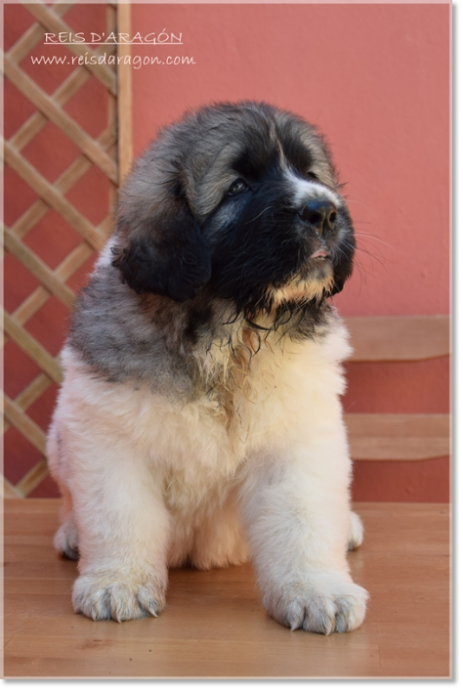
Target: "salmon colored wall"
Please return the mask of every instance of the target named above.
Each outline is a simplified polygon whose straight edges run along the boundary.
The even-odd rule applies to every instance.
[[[133,135],[135,155],[141,152],[160,127],[181,116],[185,109],[216,100],[261,99],[296,112],[319,125],[331,145],[357,229],[359,249],[355,275],[335,301],[343,315],[446,314],[449,307],[449,5],[133,5],[132,9],[132,33],[170,32],[183,35],[183,46],[134,46],[133,56],[190,56],[197,64],[185,66],[152,65],[133,70]],[[347,368],[349,389],[344,401],[348,412],[448,412],[448,359],[413,364],[350,364]],[[445,458],[422,462],[356,462],[353,492],[356,500],[448,501],[449,461]],[[51,210],[24,240],[53,269],[79,241],[75,232]],[[74,147],[53,125],[49,125],[22,153],[50,180],[54,180],[78,154]],[[105,128],[107,113],[104,92],[92,77],[80,96],[75,96],[64,109],[94,136]],[[67,196],[93,223],[103,220],[107,206],[107,186],[94,166]],[[57,355],[64,337],[66,314],[58,301],[52,298],[26,325],[30,333]],[[5,474],[15,482],[40,458],[39,453],[13,429],[9,428],[5,441]],[[5,348],[7,394],[14,398],[39,372],[35,364],[10,341]],[[5,307],[12,312],[37,284],[10,254],[5,259]],[[5,221],[11,226],[37,197],[11,170],[5,169]],[[9,138],[32,113],[34,108],[5,80],[5,134]],[[65,16],[74,31],[104,31],[105,9],[103,5],[75,5]],[[5,50],[9,49],[33,20],[22,6],[5,5]],[[50,94],[68,74],[65,66],[44,68],[38,76],[25,58],[21,66]],[[57,392],[52,386],[27,412],[43,429],[47,427]],[[81,284],[92,265],[92,259],[68,282],[75,289]],[[56,495],[56,488],[50,478],[33,495]]]
[[[196,65],[152,65],[133,70],[133,133],[135,154],[141,153],[160,127],[181,116],[184,111],[212,101],[248,99],[264,100],[302,115],[322,128],[331,146],[357,230],[359,248],[355,275],[335,302],[344,316],[443,314],[449,313],[449,36],[450,6],[445,4],[341,5],[322,4],[292,5],[137,5],[132,7],[132,33],[165,32],[183,36],[183,46],[133,46],[133,56],[165,58],[179,56],[194,57]],[[348,364],[349,389],[344,401],[348,412],[447,412],[449,408],[449,359],[409,364]],[[422,462],[355,462],[353,493],[355,500],[442,501],[449,500],[449,459],[444,458]]]

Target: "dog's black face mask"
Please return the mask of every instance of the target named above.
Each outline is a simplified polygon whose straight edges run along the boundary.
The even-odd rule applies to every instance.
[[[210,283],[213,293],[222,298],[234,300],[239,310],[254,314],[261,310],[268,311],[276,304],[286,301],[309,299],[322,299],[340,291],[352,270],[354,247],[352,224],[347,210],[341,199],[328,190],[325,194],[320,184],[307,184],[295,168],[282,169],[281,164],[276,162],[259,176],[237,177],[220,206],[206,221],[202,229],[211,246],[212,275]],[[299,176],[302,189],[306,186],[305,197],[295,205],[295,187]]]
[[[352,223],[338,187],[326,146],[313,128],[297,118],[262,104],[245,103],[206,108],[167,130],[135,166],[122,195],[119,217],[119,231],[122,241],[115,247],[115,261],[125,281],[136,291],[166,295],[177,302],[193,299],[203,290],[213,296],[233,301],[237,309],[251,316],[291,302],[318,302],[340,291],[351,273],[355,244]]]

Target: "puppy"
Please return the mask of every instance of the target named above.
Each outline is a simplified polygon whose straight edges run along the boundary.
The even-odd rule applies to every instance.
[[[50,468],[63,493],[62,522],[54,541],[58,551],[79,561],[79,576],[73,588],[73,609],[96,620],[113,618],[118,621],[159,614],[164,607],[169,568],[189,563],[202,570],[253,561],[265,608],[282,625],[327,634],[355,629],[363,622],[368,594],[351,580],[345,552],[362,542],[362,523],[350,509],[351,464],[339,397],[345,387],[340,363],[349,353],[346,331],[329,300],[351,275],[355,242],[352,223],[326,147],[316,129],[299,118],[262,103],[244,102],[203,108],[164,130],[133,167],[121,191],[115,232],[100,256],[89,282],[81,293],[62,355],[65,377],[49,434],[48,453]]]

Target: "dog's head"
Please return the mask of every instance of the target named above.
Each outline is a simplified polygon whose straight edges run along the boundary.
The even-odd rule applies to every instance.
[[[195,298],[202,289],[215,297],[233,301],[237,309],[251,316],[282,304],[323,299],[340,291],[351,272],[355,244],[351,220],[339,188],[327,148],[315,128],[291,114],[260,103],[245,102],[237,104],[221,104],[199,110],[161,132],[160,136],[136,162],[121,192],[113,264],[120,269],[123,279],[135,292],[161,294],[179,302]]]

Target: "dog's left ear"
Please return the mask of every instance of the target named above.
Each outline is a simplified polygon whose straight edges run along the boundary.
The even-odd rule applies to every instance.
[[[189,208],[186,197],[167,192],[165,198],[150,206],[149,212],[144,211],[143,199],[130,198],[130,185],[125,192],[118,219],[118,232],[120,240],[113,249],[114,258],[112,263],[120,270],[123,281],[138,293],[153,293],[166,296],[178,302],[194,298],[202,287],[208,282],[211,273],[210,250]]]

